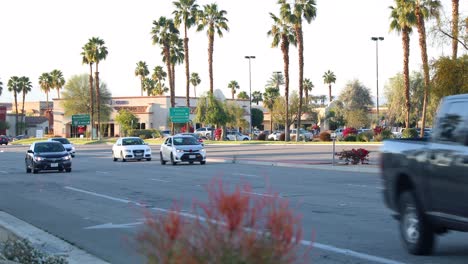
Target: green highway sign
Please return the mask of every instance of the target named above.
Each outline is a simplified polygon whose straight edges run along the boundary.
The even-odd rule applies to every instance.
[[[190,112],[188,107],[172,107],[174,108],[170,108],[170,116],[171,122],[176,123],[185,123],[189,122]]]
[[[90,115],[88,114],[79,114],[77,115],[72,115],[72,125],[75,126],[82,126],[89,125],[90,123]]]

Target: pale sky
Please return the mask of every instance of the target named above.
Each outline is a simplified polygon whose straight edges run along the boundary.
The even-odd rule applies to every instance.
[[[26,101],[45,100],[45,94],[39,89],[38,78],[42,73],[58,69],[62,71],[66,80],[75,75],[88,73],[90,67],[82,64],[81,49],[90,37],[99,37],[104,40],[109,52],[107,59],[100,63],[100,80],[106,82],[113,96],[140,96],[140,80],[134,74],[136,63],[141,60],[146,61],[151,72],[157,64],[165,67],[160,56],[161,48],[157,45],[152,45],[151,34],[152,22],[161,16],[172,17],[173,1],[165,0],[138,0],[132,1],[112,0],[16,0],[12,1],[2,1],[0,19],[0,77],[4,87],[0,102],[12,102],[12,93],[8,92],[6,85],[11,76],[28,76],[33,84],[33,91],[26,96]],[[392,0],[317,0],[317,18],[310,24],[304,24],[304,78],[310,78],[315,86],[311,95],[329,94],[322,77],[325,71],[332,70],[338,79],[332,86],[332,95],[338,95],[347,82],[358,79],[376,95],[376,62],[375,41],[371,41],[371,36],[381,36],[386,39],[379,43],[379,94],[382,102],[384,87],[389,78],[402,71],[402,50],[401,37],[394,32],[389,32],[390,16],[389,6],[394,4]],[[230,31],[224,33],[224,38],[214,37],[214,87],[223,91],[226,97],[230,98],[230,90],[226,87],[231,80],[238,81],[241,91],[249,92],[249,76],[247,55],[257,56],[252,62],[252,92],[257,90],[263,92],[267,81],[275,71],[283,71],[282,54],[280,48],[271,48],[272,39],[266,35],[272,24],[269,12],[279,14],[279,7],[276,0],[217,0],[218,8],[226,10]],[[207,53],[208,40],[205,32],[197,32],[193,27],[189,32],[190,64],[191,72],[198,72],[202,81],[197,90],[197,96],[209,89]],[[419,69],[421,64],[417,30],[411,36],[410,71]],[[290,90],[298,90],[297,48],[290,47]],[[185,96],[185,65],[176,66],[176,96]],[[429,47],[428,53],[430,58],[451,54],[451,48],[447,47]],[[441,0],[447,17],[451,12],[451,0]],[[460,0],[460,12],[466,17],[468,2]],[[200,6],[214,2],[211,0],[197,0]],[[56,92],[52,91],[48,98],[56,98]],[[459,53],[466,52],[459,46]]]

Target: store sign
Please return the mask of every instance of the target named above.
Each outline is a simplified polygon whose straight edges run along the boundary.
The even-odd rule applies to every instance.
[[[125,100],[112,100],[111,103],[111,105],[128,105],[129,103],[129,101]]]

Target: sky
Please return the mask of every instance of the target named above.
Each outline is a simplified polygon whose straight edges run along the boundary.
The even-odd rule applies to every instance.
[[[162,16],[172,17],[173,0],[137,0],[133,1],[113,0],[16,0],[2,2],[0,18],[0,78],[4,87],[0,102],[12,102],[13,96],[7,89],[6,84],[11,76],[28,76],[33,84],[33,89],[26,97],[26,101],[45,100],[46,96],[39,88],[38,79],[42,73],[58,69],[62,71],[66,80],[73,76],[89,72],[89,66],[82,64],[81,50],[91,37],[98,37],[104,40],[109,53],[106,60],[99,64],[100,80],[106,83],[113,96],[140,96],[140,80],[134,74],[137,62],[141,60],[148,64],[150,71],[157,65],[163,66],[160,46],[152,44],[151,36],[152,22]],[[338,95],[348,82],[357,80],[370,89],[375,101],[376,92],[376,42],[371,40],[372,36],[384,37],[383,41],[378,41],[379,87],[380,101],[384,103],[384,87],[389,78],[402,71],[403,66],[401,37],[395,32],[389,32],[389,6],[394,4],[393,0],[316,0],[317,16],[310,24],[304,23],[304,78],[310,78],[314,86],[312,95],[328,94],[328,87],[323,81],[323,73],[330,69],[336,76],[336,83],[332,85],[332,95]],[[222,38],[216,36],[214,42],[214,89],[220,89],[228,99],[232,96],[227,86],[232,79],[240,84],[240,90],[249,93],[249,63],[245,56],[256,56],[251,61],[251,90],[263,92],[266,84],[274,72],[284,70],[281,49],[271,47],[272,38],[267,36],[272,23],[269,13],[279,14],[279,7],[276,0],[197,0],[200,6],[216,2],[219,8],[227,11],[229,30]],[[193,27],[189,32],[190,71],[199,73],[202,82],[197,88],[197,96],[209,90],[208,61],[208,40],[206,32],[197,32]],[[416,29],[411,36],[410,71],[420,69],[421,61]],[[290,90],[298,90],[297,48],[290,47]],[[185,65],[178,65],[176,69],[176,96],[185,96]],[[429,40],[429,58],[452,54],[449,46],[433,46]],[[451,14],[451,0],[441,0],[446,16]],[[466,17],[468,2],[460,0],[460,13]],[[56,92],[52,91],[48,98],[57,98]],[[459,45],[459,53],[466,52]],[[193,97],[193,87],[190,92]]]

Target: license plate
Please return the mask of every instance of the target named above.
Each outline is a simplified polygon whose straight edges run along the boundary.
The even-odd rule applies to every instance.
[[[196,157],[196,155],[189,155],[189,159],[195,159]]]
[[[51,165],[49,166],[54,167],[58,167],[58,163],[51,163]]]

